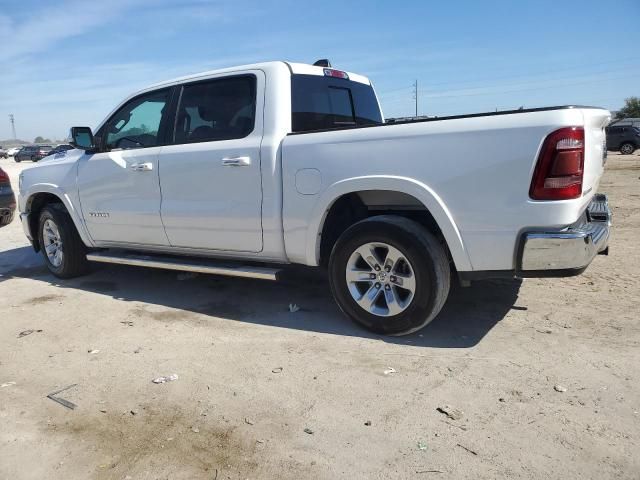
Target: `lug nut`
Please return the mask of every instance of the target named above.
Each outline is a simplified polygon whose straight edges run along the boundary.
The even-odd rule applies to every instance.
[[[382,268],[378,265],[375,265],[374,269],[377,271],[380,271],[381,269]]]
[[[397,278],[397,277],[392,275],[391,277],[390,275],[390,281],[392,282],[396,282]]]
[[[385,268],[386,273],[387,272],[390,272],[391,271],[391,267],[387,265]]]
[[[385,290],[389,290],[391,289],[390,285],[386,284],[388,285],[385,285]]]
[[[376,274],[372,273],[370,273],[370,277],[371,279],[375,279],[376,278]]]
[[[375,288],[379,289],[381,286],[381,284],[379,283],[375,283]]]

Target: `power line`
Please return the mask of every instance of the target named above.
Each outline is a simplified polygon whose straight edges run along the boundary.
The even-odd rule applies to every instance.
[[[418,86],[418,80],[416,79],[413,85],[414,89],[413,97],[415,101],[415,115],[417,118],[418,114],[418,97],[419,93]]]
[[[428,84],[428,87],[472,84],[481,81],[496,81],[520,78],[527,78],[540,76],[560,72],[564,72],[585,67],[593,67],[614,64],[619,64],[638,63],[638,58],[629,58],[602,62],[577,65],[532,73],[494,77],[482,77],[471,80],[459,81],[447,81]],[[408,89],[413,87],[401,87],[393,89],[379,92],[380,96]],[[587,72],[582,75],[591,75],[601,73],[610,73],[612,70],[598,71]],[[558,77],[547,79],[554,80],[566,78],[573,78],[580,73],[570,76]],[[633,65],[631,69],[636,68]],[[623,71],[629,69],[622,69]]]
[[[637,75],[624,75],[622,76],[594,79],[568,83],[542,86],[503,90],[499,90],[490,92],[482,92],[446,94],[450,92],[463,92],[470,89],[465,89],[442,91],[441,94],[437,92],[421,92],[428,98],[454,98],[480,96],[502,95],[512,93],[534,91],[552,89],[556,88],[571,87],[575,85],[579,85],[592,83],[605,82],[621,79],[630,78],[636,78]],[[510,85],[500,85],[502,86],[478,87],[479,88],[487,88],[498,89]],[[387,100],[386,103],[398,103],[403,99],[396,99],[394,100]]]

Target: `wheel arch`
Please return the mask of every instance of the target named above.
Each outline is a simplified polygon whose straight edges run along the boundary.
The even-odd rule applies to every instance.
[[[33,188],[25,197],[23,212],[28,215],[28,221],[24,229],[28,228],[28,233],[32,241],[32,245],[36,251],[40,251],[38,228],[40,213],[45,206],[53,204],[57,204],[66,210],[73,222],[83,243],[88,246],[92,245],[92,241],[83,227],[80,214],[74,206],[69,196],[52,185],[39,185],[38,188]]]
[[[442,237],[457,270],[466,271],[473,269],[461,235],[452,215],[440,197],[428,186],[411,178],[392,176],[368,176],[347,179],[335,183],[325,190],[316,204],[307,232],[306,261],[308,265],[319,265],[326,259],[327,249],[326,243],[327,235],[325,228],[332,219],[333,212],[339,212],[344,211],[343,204],[347,203],[362,215],[364,210],[369,210],[371,205],[367,205],[366,192],[387,192],[391,197],[400,196],[413,200],[415,211],[425,212],[425,219],[431,218],[435,227]],[[394,210],[387,205],[387,211]],[[360,219],[365,218],[369,215],[364,215]],[[323,246],[323,236],[326,240]]]

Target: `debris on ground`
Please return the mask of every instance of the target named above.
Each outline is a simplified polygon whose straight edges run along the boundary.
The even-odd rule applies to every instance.
[[[142,351],[142,347],[140,347],[136,348],[133,352],[135,354],[137,354],[141,352]]]
[[[178,274],[177,275],[177,279],[178,281],[182,281],[192,279],[197,277],[199,273],[191,272],[183,272]]]
[[[546,328],[542,329],[536,329],[537,332],[545,334],[552,334],[553,332],[553,330],[549,328]]]
[[[427,449],[427,444],[424,442],[420,441],[416,443],[418,447],[421,451],[426,451]]]
[[[199,433],[200,431],[198,427],[194,426],[192,426],[191,429],[193,433]]]
[[[272,368],[272,373],[281,373],[283,371],[283,367],[277,367],[273,369]]]
[[[476,456],[479,454],[473,450],[458,443],[459,444],[455,444],[459,447]]]
[[[289,312],[294,313],[300,311],[300,307],[296,304],[294,303],[290,303],[289,306]]]
[[[245,417],[244,420],[245,423],[249,425],[254,425],[255,422],[251,419],[247,417]]]
[[[554,388],[554,390],[558,392],[563,393],[567,391],[567,388],[561,385],[555,385]]]
[[[137,413],[137,410],[130,410],[129,414],[130,413],[133,416],[137,415],[138,411]]]
[[[173,374],[168,376],[163,376],[155,378],[151,381],[155,384],[162,384],[179,379],[177,374]]]
[[[363,423],[365,424],[363,425],[367,426],[371,426],[372,424],[373,423],[369,420]]]
[[[132,321],[121,321],[120,323],[126,326],[134,327],[132,326],[134,326],[134,322]]]
[[[77,386],[77,384],[73,384],[58,390],[47,395],[47,399],[48,398],[58,403],[63,406],[72,410],[76,408],[77,405],[73,403],[62,398],[57,397],[58,394],[62,392]]]
[[[44,331],[41,329],[29,329],[27,330],[22,331],[18,334],[17,338],[21,338],[29,335],[33,333],[40,333]]]
[[[417,469],[416,474],[433,473],[443,473],[445,472],[441,470],[437,470],[433,469],[434,470],[418,470]]]
[[[387,367],[387,369],[385,369],[383,373],[386,375],[392,374],[397,372],[396,371],[393,367]]]
[[[16,382],[14,381],[9,381],[11,382],[2,383],[0,386],[0,388],[3,388],[8,387],[14,385],[16,385]]]
[[[458,420],[462,418],[463,416],[463,412],[459,409],[456,408],[449,405],[444,405],[436,408],[437,411],[444,414],[448,417],[453,420]]]
[[[88,353],[91,354],[96,354],[100,352],[100,350],[98,349],[91,349],[93,350],[88,350]]]
[[[304,432],[308,434],[312,434],[314,433],[313,430],[310,429],[310,428],[306,428],[305,427]]]

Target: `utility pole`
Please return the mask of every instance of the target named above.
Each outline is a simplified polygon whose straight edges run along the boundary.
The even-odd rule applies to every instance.
[[[415,115],[417,118],[418,114],[418,80],[416,79],[413,85],[414,88],[413,97],[415,101]]]
[[[9,114],[9,117],[11,125],[13,137],[14,140],[18,139],[17,138],[15,127],[14,115],[13,114]]]

